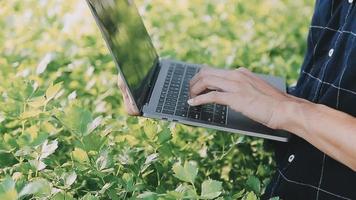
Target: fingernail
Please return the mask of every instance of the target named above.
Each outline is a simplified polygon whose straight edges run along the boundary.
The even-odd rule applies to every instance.
[[[194,100],[193,99],[190,99],[186,102],[190,105],[193,105],[194,104]]]

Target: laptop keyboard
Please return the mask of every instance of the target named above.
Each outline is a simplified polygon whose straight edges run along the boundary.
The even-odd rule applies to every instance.
[[[191,106],[186,102],[189,98],[189,83],[192,77],[198,72],[198,68],[194,66],[185,66],[182,64],[173,64],[169,67],[167,76],[164,83],[162,91],[160,95],[159,102],[156,109],[156,112],[170,115],[174,115],[188,118],[198,120],[219,124],[221,125],[226,124],[227,111],[227,107],[223,105],[215,104],[209,104],[198,106]]]

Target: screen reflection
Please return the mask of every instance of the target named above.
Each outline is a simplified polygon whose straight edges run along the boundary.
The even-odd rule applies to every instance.
[[[141,107],[150,82],[152,80],[153,70],[158,57],[136,7],[132,0],[87,0],[101,30],[103,35],[107,42],[109,47],[125,78],[138,106]]]

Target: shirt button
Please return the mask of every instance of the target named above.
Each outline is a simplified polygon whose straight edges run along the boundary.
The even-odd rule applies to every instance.
[[[294,159],[295,158],[294,154],[291,154],[288,159],[288,163],[289,161],[291,163]]]
[[[348,0],[349,3],[353,3],[353,0]]]
[[[332,56],[334,52],[334,49],[330,49],[329,52],[329,57],[333,57]]]

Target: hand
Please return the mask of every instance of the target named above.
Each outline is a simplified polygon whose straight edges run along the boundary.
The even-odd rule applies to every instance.
[[[118,78],[118,86],[120,89],[121,90],[124,102],[124,105],[127,113],[132,116],[136,116],[140,114],[140,113],[135,103],[134,104],[134,100],[130,97],[128,88],[127,87],[123,81],[119,73]]]
[[[279,128],[279,118],[282,118],[283,112],[279,110],[281,103],[291,101],[295,101],[295,98],[278,90],[245,68],[240,68],[236,70],[231,70],[215,69],[207,67],[203,67],[192,79],[190,82],[190,93],[191,99],[187,102],[192,106],[194,106],[211,103],[215,103],[229,106],[232,109],[243,114],[248,117],[269,127],[275,129]]]

